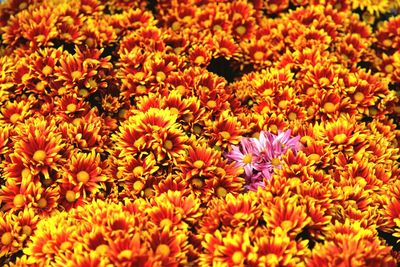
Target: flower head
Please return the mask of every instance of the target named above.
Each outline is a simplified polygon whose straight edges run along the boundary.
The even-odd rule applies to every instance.
[[[232,149],[227,155],[228,158],[237,162],[237,166],[240,166],[244,168],[245,173],[247,177],[251,177],[253,173],[253,169],[254,169],[257,162],[257,155],[258,157],[257,149],[255,143],[253,139],[245,138],[243,138],[240,142],[238,146],[232,146]]]
[[[270,180],[273,174],[274,168],[280,168],[281,164],[281,156],[283,155],[289,150],[296,153],[301,149],[300,136],[291,137],[291,130],[279,131],[277,135],[271,133],[266,131],[261,131],[259,138],[247,138],[249,137],[242,138],[238,146],[233,145],[231,151],[226,154],[227,158],[237,163],[236,166],[243,167],[246,176],[247,184],[245,187],[250,190],[255,190],[260,186],[264,187],[264,179]]]

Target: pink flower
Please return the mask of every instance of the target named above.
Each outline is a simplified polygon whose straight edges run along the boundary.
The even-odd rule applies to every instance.
[[[289,150],[289,149],[296,153],[301,149],[300,136],[291,137],[291,130],[287,130],[286,132],[278,131],[278,135],[275,135],[269,132],[261,131],[259,139],[244,137],[238,146],[232,146],[232,150],[226,154],[226,157],[236,162],[237,166],[243,167],[246,175],[246,184],[245,188],[248,190],[256,190],[260,186],[265,187],[265,181],[271,180],[275,168],[281,168],[281,156]]]
[[[256,160],[258,159],[257,150],[253,139],[247,138],[242,138],[238,146],[233,145],[231,150],[228,154],[227,152],[226,157],[234,161],[236,161],[236,165],[244,168],[245,173],[247,177],[251,177],[253,173],[254,167],[255,169]]]
[[[301,148],[300,137],[298,134],[296,137],[291,138],[291,131],[290,129],[285,132],[279,131],[277,137],[276,135],[272,143],[272,145],[275,151],[279,151],[282,154],[286,152],[290,149],[294,152],[298,152]]]

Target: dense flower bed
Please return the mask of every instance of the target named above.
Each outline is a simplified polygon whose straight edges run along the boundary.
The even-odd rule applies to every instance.
[[[383,266],[396,266],[400,261],[399,247],[400,235],[399,125],[400,109],[400,29],[399,1],[299,0],[242,0],[238,1],[178,0],[141,1],[95,0],[7,0],[0,8],[0,265],[11,266]]]

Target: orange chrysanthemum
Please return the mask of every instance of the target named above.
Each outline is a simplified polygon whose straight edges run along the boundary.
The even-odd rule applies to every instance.
[[[280,228],[278,228],[273,236],[266,235],[261,232],[257,235],[255,239],[255,243],[258,249],[257,252],[257,261],[259,265],[276,266],[282,265],[294,267],[295,266],[304,266],[304,260],[305,256],[308,256],[309,252],[307,248],[307,240],[301,240],[295,241],[288,236],[286,231],[285,231]]]
[[[329,241],[322,244],[317,244],[312,253],[312,256],[306,260],[308,266],[336,266],[345,264],[349,264],[349,259],[351,259],[351,264],[354,266],[396,266],[395,261],[390,253],[390,248],[384,245],[379,239],[368,236],[369,229],[364,229],[357,224],[355,224],[355,229],[337,235],[334,241]]]
[[[89,153],[78,153],[72,156],[71,160],[68,164],[69,167],[65,168],[64,172],[65,176],[64,178],[74,185],[78,185],[78,186],[83,188],[83,197],[93,197],[102,190],[105,190],[106,186],[106,182],[110,182],[108,178],[105,174],[105,170],[106,166],[102,164],[100,159],[100,155],[93,151]]]
[[[331,122],[327,122],[322,133],[322,138],[331,144],[331,146],[340,149],[348,145],[356,145],[362,143],[365,136],[362,132],[360,126],[355,123],[355,118],[347,115],[341,115],[337,121]]]
[[[34,101],[34,99],[35,98],[31,97],[26,99],[22,99],[18,101],[10,102],[1,107],[0,112],[0,121],[14,125],[18,123],[23,121],[31,116],[31,109],[33,105]]]
[[[42,187],[37,186],[32,190],[32,194],[34,199],[33,204],[34,209],[35,207],[35,212],[38,214],[46,215],[50,215],[58,206],[58,201],[60,192],[59,187],[52,187],[52,186],[44,188]]]
[[[252,245],[250,240],[251,232],[247,230],[243,232],[229,232],[224,236],[218,229],[215,233],[207,233],[201,246],[204,248],[204,252],[200,256],[200,262],[199,266],[221,265],[226,264],[229,266],[255,266],[257,258],[256,250]]]
[[[30,208],[26,208],[15,215],[15,222],[19,227],[20,230],[18,234],[20,238],[21,242],[28,242],[28,241],[34,232],[36,228],[36,226],[39,220],[39,215],[35,214],[34,209]]]
[[[229,115],[229,110],[222,112],[217,121],[207,121],[207,131],[210,135],[210,139],[209,144],[214,146],[220,149],[224,149],[228,147],[228,145],[233,145],[238,144],[244,131],[243,127],[240,123],[236,118]]]
[[[24,249],[24,253],[28,256],[28,264],[47,265],[55,262],[57,256],[67,255],[67,254],[73,247],[74,240],[76,237],[77,233],[65,223],[65,215],[61,214],[50,219],[39,222],[37,226],[36,234],[31,237],[31,241],[28,245],[28,247]],[[71,225],[72,221],[68,224]]]
[[[266,222],[267,226],[272,231],[279,227],[283,229],[283,231],[287,232],[289,236],[295,236],[301,232],[309,223],[309,218],[303,206],[299,206],[295,203],[298,201],[294,198],[277,198],[272,202],[270,207],[265,207],[265,211],[263,213],[263,217]]]
[[[10,210],[15,211],[22,210],[26,206],[30,204],[32,200],[32,191],[34,187],[39,186],[38,184],[28,183],[22,185],[18,183],[14,180],[9,180],[1,187],[0,192],[0,196],[1,210],[6,211]]]
[[[146,243],[143,242],[143,237],[137,233],[131,237],[124,237],[116,239],[111,241],[108,246],[101,249],[95,249],[101,253],[103,249],[104,251],[112,263],[117,266],[125,266],[131,264],[139,266],[152,266],[154,260],[151,256],[151,252]]]
[[[82,117],[76,117],[69,124],[68,122],[64,123],[60,126],[64,139],[67,140],[70,145],[78,148],[82,151],[89,152],[93,150],[100,153],[104,151],[105,146],[108,142],[108,138],[107,134],[108,130],[106,126],[106,121],[103,120],[93,108],[89,112]]]
[[[6,256],[10,254],[14,253],[19,250],[20,246],[20,242],[18,239],[18,234],[20,227],[18,224],[16,224],[13,218],[11,213],[5,214],[1,211],[0,222],[0,242],[1,246],[0,253],[0,257]]]
[[[254,195],[244,195],[240,194],[235,198],[233,194],[228,194],[225,198],[219,199],[214,199],[210,202],[206,211],[205,210],[205,215],[200,223],[199,233],[203,235],[209,233],[213,233],[217,230],[223,232],[227,232],[231,230],[250,229],[254,229],[259,223],[262,211]]]
[[[178,264],[187,264],[188,250],[187,234],[185,232],[177,231],[171,231],[168,229],[163,229],[162,231],[158,231],[150,232],[149,243],[151,249],[152,249],[154,257],[154,261],[162,266],[175,266]]]
[[[54,120],[41,118],[33,118],[26,122],[18,128],[16,130],[18,137],[15,142],[14,147],[14,153],[21,158],[25,166],[27,166],[31,171],[33,175],[42,174],[46,179],[50,179],[49,173],[53,170],[58,171],[63,161],[62,154],[65,144],[63,144],[61,134],[57,132],[57,127]]]
[[[187,160],[182,162],[179,166],[179,168],[182,173],[181,175],[191,189],[196,195],[200,195],[203,197],[210,198],[213,194],[208,191],[217,190],[217,188],[214,189],[214,184],[213,182],[216,176],[223,178],[223,173],[221,169],[221,152],[220,152],[208,147],[204,144],[198,144],[198,147],[194,144],[188,148],[188,153]],[[234,175],[233,173],[232,178],[238,180]],[[228,191],[230,186],[224,189]]]

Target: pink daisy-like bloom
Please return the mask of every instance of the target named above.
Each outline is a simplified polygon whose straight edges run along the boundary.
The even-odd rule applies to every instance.
[[[290,129],[285,132],[281,131],[278,131],[278,135],[275,135],[269,132],[261,131],[259,138],[256,142],[257,142],[257,148],[261,153],[263,158],[268,161],[272,161],[288,151],[290,148],[293,152],[297,152],[301,149],[300,136],[298,136],[291,138],[291,131]]]
[[[226,155],[227,158],[236,161],[236,165],[244,168],[245,173],[247,177],[251,177],[253,175],[253,171],[256,167],[258,159],[258,152],[254,140],[251,138],[242,138],[238,146],[234,145],[232,146],[232,150],[228,153]]]
[[[244,187],[246,190],[253,191],[257,191],[257,190],[259,187],[264,188],[265,186],[265,180],[269,180],[272,178],[271,171],[263,171],[255,174],[251,177],[250,178],[248,182]]]
[[[296,136],[291,138],[291,131],[290,129],[285,132],[279,131],[278,130],[278,134],[274,139],[272,143],[275,150],[281,149],[282,153],[282,154],[289,150],[290,148],[293,152],[297,152],[301,149],[300,136],[298,135]]]
[[[230,160],[235,161],[237,166],[243,167],[246,175],[246,184],[245,188],[248,190],[256,191],[258,187],[265,187],[265,181],[271,180],[275,168],[281,168],[281,156],[289,150],[292,150],[295,154],[301,149],[300,136],[291,137],[291,130],[286,131],[278,131],[277,135],[265,131],[261,131],[259,139],[246,137],[242,138],[238,146],[232,146],[232,150],[225,155]]]
[[[300,136],[298,136],[291,138],[291,130],[287,130],[286,132],[278,131],[278,135],[275,135],[269,132],[261,131],[260,136],[258,140],[256,140],[257,148],[261,155],[260,154],[261,161],[257,164],[261,171],[269,171],[273,169],[273,167],[280,167],[280,157],[290,149],[296,153],[301,149]]]

